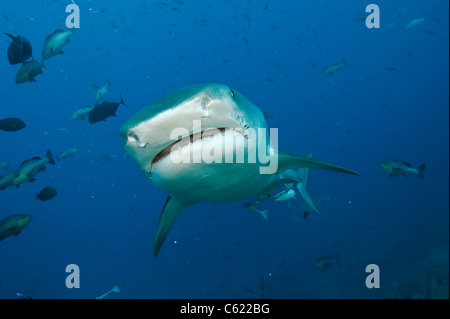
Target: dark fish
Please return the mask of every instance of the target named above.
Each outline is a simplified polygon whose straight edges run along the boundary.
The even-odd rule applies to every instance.
[[[30,42],[26,38],[19,35],[16,37],[8,33],[4,33],[13,40],[8,47],[7,54],[9,62],[12,65],[23,63],[27,60],[32,57],[32,47]]]
[[[23,229],[28,225],[32,218],[32,216],[28,215],[20,215],[16,214],[18,215],[12,215],[0,221],[0,241],[7,237],[14,236],[18,236]]]
[[[24,83],[28,81],[31,82],[36,82],[35,78],[37,75],[42,74],[42,69],[45,65],[34,60],[30,60],[32,61],[25,62],[18,71],[16,75],[15,82],[18,83]]]
[[[119,106],[119,105],[123,104],[126,105],[121,95],[121,99],[120,103],[114,102],[110,102],[104,101],[104,102],[100,104],[95,106],[89,113],[88,117],[89,123],[93,124],[102,121],[106,120],[109,117],[116,116],[116,112]]]
[[[337,254],[336,253],[334,257],[328,256],[322,256],[316,259],[315,263],[314,264],[315,267],[323,271],[334,265],[341,265],[339,255]]]
[[[57,191],[55,188],[51,187],[47,187],[43,189],[42,188],[41,192],[36,194],[36,199],[38,199],[42,201],[46,201],[51,199],[56,196],[58,192]]]
[[[395,71],[396,69],[393,67],[386,67],[385,70],[391,71]]]
[[[39,157],[34,157],[21,163],[17,169],[15,170],[15,174],[14,178],[13,183],[18,188],[20,184],[27,182],[33,183],[35,180],[34,176],[45,169],[45,164],[50,164],[55,165],[55,163],[50,150],[48,150],[45,157],[42,159]]]
[[[251,289],[247,287],[243,287],[242,289],[251,294],[254,295],[256,294],[255,291],[254,291]]]
[[[305,219],[310,215],[310,212],[308,211],[304,211],[303,216],[304,220]]]
[[[403,176],[408,177],[412,174],[417,175],[420,179],[425,179],[424,173],[426,166],[426,164],[419,165],[418,167],[412,167],[408,162],[391,159],[386,161],[379,165],[379,169],[389,174],[390,177],[398,176],[402,175]]]
[[[19,131],[20,130],[26,127],[25,123],[20,119],[18,118],[7,118],[5,119],[0,120],[0,130],[11,132]]]

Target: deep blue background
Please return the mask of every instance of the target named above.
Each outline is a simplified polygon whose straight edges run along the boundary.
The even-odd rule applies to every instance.
[[[10,66],[5,55],[10,39],[1,34],[0,118],[21,117],[28,127],[16,133],[0,132],[0,160],[11,159],[12,169],[32,156],[44,156],[48,148],[56,155],[68,148],[79,147],[79,153],[38,174],[36,182],[0,191],[0,219],[14,213],[33,214],[33,220],[19,236],[0,241],[0,298],[16,298],[17,291],[38,298],[91,298],[110,289],[116,281],[123,291],[108,298],[259,298],[260,275],[268,275],[268,298],[392,298],[425,297],[428,271],[442,283],[438,290],[448,297],[449,189],[449,153],[448,90],[449,82],[448,1],[376,1],[381,10],[381,29],[368,29],[355,16],[364,12],[367,3],[355,1],[326,1],[270,0],[265,11],[266,1],[247,0],[143,1],[80,0],[81,26],[64,49],[65,53],[46,61],[47,69],[32,83],[14,84],[14,78],[19,66]],[[269,222],[243,208],[244,202],[220,205],[204,204],[191,207],[178,218],[157,260],[152,257],[152,242],[166,194],[152,185],[130,158],[126,158],[118,136],[119,127],[140,109],[170,91],[193,83],[223,82],[244,94],[248,99],[272,115],[267,124],[279,129],[279,149],[304,156],[314,151],[314,157],[360,171],[360,177],[313,170],[311,174],[310,193],[319,202],[323,215],[302,219],[303,211],[309,209],[299,197],[289,203],[268,202],[259,207],[270,209]],[[44,38],[58,28],[65,28],[65,8],[71,1],[30,0],[26,1],[0,1],[0,31],[23,35],[32,42],[35,58],[39,60]],[[106,98],[119,101],[122,94],[129,107],[120,106],[116,117],[95,125],[68,119],[74,108],[94,104],[96,91],[92,85],[102,85],[107,78],[113,83]],[[404,160],[415,166],[426,162],[425,182],[414,176],[391,178],[376,167],[389,157]],[[81,268],[81,289],[65,288],[65,266],[74,262]],[[374,262],[381,268],[381,289],[365,288],[365,267]],[[342,264],[323,272],[313,267],[316,257],[339,253]],[[35,193],[47,186],[57,187],[59,194],[49,202],[35,201]],[[332,76],[321,75],[325,66],[345,60],[347,66]],[[425,16],[426,20],[415,28],[404,29],[409,21]]]

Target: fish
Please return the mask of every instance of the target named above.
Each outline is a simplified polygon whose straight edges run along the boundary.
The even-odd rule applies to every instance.
[[[366,21],[369,14],[365,12],[362,12],[355,15],[355,20],[357,21],[364,22]]]
[[[346,66],[346,65],[345,61],[340,62],[342,63],[338,63],[327,66],[322,72],[323,75],[332,75]]]
[[[1,119],[0,122],[0,130],[6,131],[9,132],[15,132],[24,129],[26,126],[25,122],[22,120],[21,119],[12,117],[13,118],[9,118]]]
[[[45,65],[34,60],[30,60],[32,61],[25,62],[18,71],[15,78],[15,82],[18,84],[28,82],[36,82],[35,77],[38,75],[42,74],[42,69]]]
[[[81,120],[85,119],[88,114],[92,109],[92,107],[87,105],[88,106],[86,106],[79,108],[78,108],[71,114],[69,119],[72,120]]]
[[[395,25],[395,23],[393,22],[390,23],[385,26],[386,31],[387,30],[392,29]]]
[[[265,210],[261,211],[255,208],[254,203],[248,203],[244,205],[244,209],[245,208],[251,212],[254,212],[259,214],[268,222],[269,222],[267,212],[268,214],[269,210]]]
[[[57,195],[58,193],[56,189],[52,187],[46,187],[39,192],[41,193],[36,193],[36,199],[38,199],[41,201],[46,201],[51,199]]]
[[[0,169],[5,170],[9,168],[11,163],[10,160],[1,160],[0,163]]]
[[[13,236],[18,236],[25,227],[30,223],[32,217],[31,215],[16,214],[9,216],[4,219],[0,221],[0,241],[8,237]]]
[[[330,267],[334,265],[341,265],[339,255],[337,254],[336,253],[334,257],[328,256],[324,256],[318,257],[315,261],[314,266],[318,269],[324,271]]]
[[[274,201],[286,201],[291,199],[295,199],[295,197],[296,193],[294,189],[290,188],[286,188],[286,189],[277,194],[273,196],[271,196],[271,199]]]
[[[42,159],[39,157],[34,157],[21,163],[17,170],[16,169],[13,184],[18,188],[22,183],[29,182],[34,182],[35,180],[34,176],[41,171],[45,169],[44,165],[48,163],[54,165],[56,164],[53,158],[50,150],[48,150],[45,157]]]
[[[71,148],[64,150],[62,153],[57,156],[58,161],[59,160],[66,159],[66,158],[73,157],[79,150],[79,148]]]
[[[70,41],[69,37],[74,33],[70,30],[65,31],[58,29],[51,34],[46,38],[42,49],[42,64],[46,60],[56,55],[65,53],[62,50],[65,45]]]
[[[89,123],[93,124],[101,121],[105,121],[107,118],[111,117],[116,116],[116,112],[120,104],[126,105],[121,95],[121,100],[119,103],[115,102],[109,102],[105,101],[98,105],[94,106],[88,114],[88,119]]]
[[[13,40],[10,44],[7,50],[8,61],[11,65],[15,65],[20,63],[24,63],[26,61],[30,58],[32,58],[32,47],[30,41],[24,37],[19,35],[15,36],[8,33],[4,33]]]
[[[296,181],[281,178],[280,173],[290,169],[309,168],[316,168],[355,175],[360,175],[353,170],[314,159],[290,154],[276,150],[270,140],[266,137],[268,131],[264,115],[261,110],[236,90],[222,84],[213,83],[188,86],[174,91],[145,107],[123,124],[120,130],[121,143],[129,155],[154,185],[169,194],[162,211],[153,246],[153,256],[157,257],[163,243],[177,217],[189,206],[203,202],[216,202],[221,203],[238,201],[254,196],[267,196],[281,184]],[[207,150],[211,151],[211,147],[225,151],[219,162],[196,160]],[[224,163],[223,157],[228,158],[259,153],[265,154],[262,159],[254,162],[247,160]],[[179,154],[184,154],[185,159],[181,162]],[[201,127],[210,128],[202,133]],[[186,160],[194,157],[197,162]]]
[[[108,91],[111,84],[112,83],[108,80],[106,80],[106,83],[101,87],[100,88],[97,92],[96,99],[96,103],[104,97]]]
[[[309,211],[304,211],[303,216],[304,220],[305,219],[311,214]]]
[[[2,190],[2,191],[9,187],[14,185],[13,181],[14,181],[16,171],[14,170],[12,170],[1,176],[0,177],[0,190]]]
[[[399,175],[403,176],[408,177],[412,174],[417,176],[423,180],[425,179],[424,172],[427,164],[422,164],[417,167],[412,167],[409,163],[404,161],[400,161],[396,159],[392,159],[385,161],[377,167],[382,171],[388,173],[391,178]]]
[[[425,17],[423,17],[421,18],[415,19],[408,22],[408,23],[405,27],[405,29],[410,29],[416,27],[420,24],[425,20]]]
[[[111,290],[103,294],[97,296],[96,299],[103,299],[109,294],[112,292],[120,293],[118,292],[120,292],[120,288],[117,283],[115,284],[114,285]]]

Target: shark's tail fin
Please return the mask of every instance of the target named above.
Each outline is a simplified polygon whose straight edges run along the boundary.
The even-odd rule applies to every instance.
[[[425,178],[424,173],[426,166],[426,164],[423,164],[417,167],[417,176],[422,179],[424,180]]]

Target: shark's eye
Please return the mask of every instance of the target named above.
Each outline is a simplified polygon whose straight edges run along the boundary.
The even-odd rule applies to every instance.
[[[234,89],[230,89],[231,93],[231,95],[234,99],[235,96],[235,94],[233,90]]]

